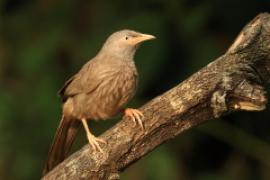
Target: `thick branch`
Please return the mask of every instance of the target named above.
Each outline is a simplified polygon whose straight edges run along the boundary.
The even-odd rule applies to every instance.
[[[43,179],[119,179],[119,172],[123,171],[126,167],[148,153],[159,145],[181,133],[195,126],[229,112],[241,110],[254,111],[259,111],[264,109],[267,102],[263,85],[269,81],[270,77],[270,16],[267,12],[259,15],[246,25],[233,44],[225,54],[199,71],[183,82],[162,95],[155,98],[139,109],[144,113],[145,134],[138,128],[133,128],[130,120],[126,119],[122,120],[113,127],[100,136],[109,143],[101,147],[105,150],[104,154],[92,151],[87,145],[72,155],[62,163],[46,175]]]

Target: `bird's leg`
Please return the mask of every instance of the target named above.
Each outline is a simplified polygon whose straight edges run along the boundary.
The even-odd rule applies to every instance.
[[[81,120],[83,124],[84,128],[86,132],[89,143],[92,147],[94,151],[98,151],[97,150],[103,153],[103,151],[100,146],[99,143],[107,144],[106,143],[106,141],[102,139],[96,137],[90,132],[87,122],[85,118],[82,118]]]
[[[124,116],[130,117],[131,119],[134,123],[136,125],[137,123],[137,121],[142,130],[144,130],[144,126],[142,122],[142,119],[144,116],[142,112],[136,109],[128,108],[127,107],[124,111]]]

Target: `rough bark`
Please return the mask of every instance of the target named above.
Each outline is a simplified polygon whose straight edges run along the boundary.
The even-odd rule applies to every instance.
[[[124,119],[100,136],[109,143],[101,147],[104,149],[104,154],[97,152],[93,152],[89,145],[85,145],[82,149],[76,152],[50,172],[42,179],[55,179],[119,179],[119,173],[127,167],[151,151],[159,145],[181,133],[191,128],[209,120],[219,117],[224,114],[242,110],[253,111],[260,111],[265,108],[267,101],[265,94],[264,85],[269,82],[270,76],[270,15],[267,13],[263,13],[254,18],[250,23],[245,26],[235,41],[226,53],[175,87],[161,95],[155,98],[140,108],[145,116],[144,120],[145,132],[143,133],[141,129],[133,126],[130,119]]]

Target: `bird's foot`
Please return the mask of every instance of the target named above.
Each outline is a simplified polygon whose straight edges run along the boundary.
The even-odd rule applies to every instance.
[[[144,130],[144,126],[142,120],[142,119],[144,116],[142,112],[136,109],[128,108],[127,107],[124,111],[124,116],[129,117],[130,117],[133,122],[134,122],[134,126],[136,126],[137,122],[143,131]]]
[[[87,136],[89,143],[90,144],[94,151],[98,151],[102,153],[104,153],[104,152],[100,146],[100,143],[105,144],[106,144],[108,143],[104,140],[100,138],[95,137],[93,134],[89,133],[87,133]]]

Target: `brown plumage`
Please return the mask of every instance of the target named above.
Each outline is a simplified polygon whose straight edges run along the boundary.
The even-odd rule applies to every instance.
[[[137,71],[133,59],[136,50],[141,42],[155,38],[154,36],[140,33],[129,30],[122,30],[112,34],[106,41],[98,54],[84,65],[79,72],[69,79],[59,93],[63,101],[63,114],[53,142],[49,152],[48,159],[42,174],[45,174],[52,169],[66,158],[76,136],[77,130],[81,122],[82,122],[86,132],[88,140],[92,148],[101,152],[103,152],[99,144],[100,143],[107,143],[103,140],[95,137],[89,130],[86,120],[92,119],[93,120],[107,119],[113,117],[122,110],[124,106],[135,94],[137,82]],[[125,109],[125,115],[130,117],[135,123],[136,121],[143,127],[141,120],[143,116],[141,112],[135,109]]]

